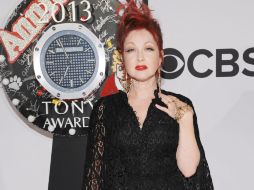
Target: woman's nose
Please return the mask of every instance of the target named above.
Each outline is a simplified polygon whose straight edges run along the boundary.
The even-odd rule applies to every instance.
[[[138,60],[139,62],[144,61],[144,57],[143,52],[139,52],[138,56]]]

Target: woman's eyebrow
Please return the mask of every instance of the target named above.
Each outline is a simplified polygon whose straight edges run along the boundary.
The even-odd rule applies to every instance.
[[[149,43],[153,44],[155,43],[151,41],[147,41],[146,43],[145,41],[145,44]]]
[[[129,42],[124,43],[127,45],[129,44],[133,44],[134,46],[135,43],[131,41]]]

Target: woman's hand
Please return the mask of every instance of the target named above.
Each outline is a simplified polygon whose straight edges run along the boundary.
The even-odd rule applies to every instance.
[[[177,120],[178,123],[181,123],[184,118],[188,117],[192,117],[194,113],[192,107],[186,103],[180,100],[174,96],[170,95],[166,95],[161,93],[159,93],[159,97],[161,98],[162,102],[164,102],[167,106],[167,108],[159,105],[157,103],[156,106],[157,108],[163,111],[173,118]]]
[[[174,118],[176,118],[178,112],[182,113],[181,118],[176,120],[178,121],[180,127],[179,136],[179,140],[176,155],[177,163],[178,167],[182,173],[185,177],[189,177],[193,175],[196,171],[198,165],[200,161],[200,153],[196,140],[194,132],[193,117],[194,112],[191,106],[181,101],[177,98],[171,95],[166,95],[159,93],[159,95],[164,103],[168,106],[168,108],[164,107],[161,106],[156,104],[156,107],[161,110],[165,112],[169,115]],[[181,107],[185,108],[181,110],[180,106]]]

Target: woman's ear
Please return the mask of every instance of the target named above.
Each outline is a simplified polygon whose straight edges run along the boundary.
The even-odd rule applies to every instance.
[[[161,57],[160,65],[160,67],[164,59],[164,50],[161,50],[160,53],[160,59]]]
[[[164,50],[161,50],[161,57],[163,60],[164,56]]]
[[[120,57],[120,59],[123,64],[123,54],[121,52]]]
[[[121,50],[116,50],[118,51],[118,55],[120,60],[123,61],[123,54]]]

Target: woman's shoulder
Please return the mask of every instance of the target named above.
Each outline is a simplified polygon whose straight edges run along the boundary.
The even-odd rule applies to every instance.
[[[100,101],[102,101],[112,104],[114,102],[118,102],[120,100],[122,92],[123,93],[125,93],[120,90],[117,91],[117,92],[104,96],[103,96],[99,99],[103,99]]]
[[[97,101],[96,104],[103,104],[108,107],[112,107],[114,105],[118,106],[122,103],[123,103],[125,96],[123,91],[119,90],[118,92],[108,95],[100,97]],[[190,105],[192,105],[192,99],[187,96],[181,93],[178,93],[170,90],[162,89],[161,88],[161,92],[166,95],[170,95],[174,96],[180,100]]]
[[[104,96],[102,96],[99,98],[98,99],[95,103],[94,106],[98,106],[103,104],[106,107],[112,107],[113,105],[121,103],[121,93],[124,93],[119,90],[118,92]]]

